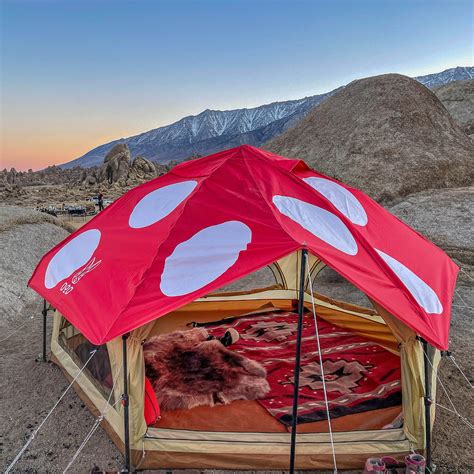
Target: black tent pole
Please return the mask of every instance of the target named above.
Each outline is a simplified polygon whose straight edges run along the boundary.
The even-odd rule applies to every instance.
[[[44,298],[43,303],[43,308],[42,312],[43,318],[43,357],[42,355],[43,362],[47,362],[47,353],[46,355],[47,350],[46,346],[47,332],[47,311],[48,313],[46,300]]]
[[[431,370],[428,351],[429,349],[429,345],[427,341],[423,339],[421,339],[424,355],[424,371],[425,393],[424,401],[425,407],[425,443],[426,465],[429,471],[432,472],[432,464],[431,441],[431,407],[432,401],[431,396]]]
[[[294,381],[294,388],[292,414],[291,444],[290,451],[290,474],[294,474],[295,470],[296,440],[298,403],[299,385],[300,374],[301,356],[302,328],[303,324],[304,300],[304,291],[305,273],[307,258],[307,249],[302,249],[301,256],[301,263],[299,287],[298,315],[297,339],[295,360]]]
[[[122,399],[124,410],[124,444],[125,468],[127,473],[131,472],[130,451],[129,419],[129,406],[128,383],[127,354],[127,340],[129,336],[129,333],[122,335],[123,363],[123,373],[124,377],[123,381],[124,385]]]

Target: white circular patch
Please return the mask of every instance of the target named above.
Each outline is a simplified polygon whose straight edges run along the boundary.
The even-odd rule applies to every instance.
[[[350,231],[340,218],[334,214],[326,210],[295,198],[277,195],[273,197],[273,202],[280,212],[291,219],[296,222],[308,231],[331,246],[349,255],[356,255],[358,250],[357,244]]]
[[[129,226],[136,229],[146,227],[156,223],[168,215],[192,193],[198,183],[193,180],[170,184],[155,190],[144,196],[135,206],[129,218]]]
[[[443,307],[435,291],[426,283],[408,268],[397,260],[389,255],[377,249],[375,249],[391,269],[403,283],[418,303],[427,313],[434,314],[441,314],[443,311]]]
[[[69,276],[88,262],[97,248],[101,238],[101,232],[97,229],[91,229],[80,234],[71,240],[58,251],[49,262],[45,275],[45,288],[52,289],[61,281]]]
[[[188,240],[178,244],[172,254],[166,259],[160,285],[161,291],[167,296],[181,296],[195,291],[207,285],[226,272],[237,260],[241,251],[246,249],[252,238],[252,233],[249,227],[240,221],[229,221],[224,223],[208,227],[198,232]]]
[[[348,190],[339,184],[328,179],[315,177],[308,177],[303,179],[303,180],[327,199],[346,217],[353,223],[364,227],[368,223],[368,218],[364,208],[357,198]]]

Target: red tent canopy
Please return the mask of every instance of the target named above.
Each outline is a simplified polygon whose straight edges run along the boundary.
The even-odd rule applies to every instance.
[[[45,255],[28,284],[53,305],[94,344],[101,344],[147,323],[299,249],[306,248],[421,336],[440,349],[448,348],[451,303],[458,268],[444,252],[396,218],[363,193],[313,171],[302,161],[288,159],[245,145],[203,158],[182,163],[166,174],[131,190]]]

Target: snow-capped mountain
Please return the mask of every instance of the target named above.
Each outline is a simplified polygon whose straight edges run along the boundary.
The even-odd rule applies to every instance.
[[[433,88],[437,86],[443,85],[451,82],[461,80],[474,79],[474,67],[454,67],[438,73],[415,77],[415,79],[424,85],[429,88]]]
[[[195,116],[188,116],[172,124],[148,131],[138,135],[108,143],[95,148],[81,157],[63,165],[63,169],[78,166],[88,167],[101,164],[107,152],[117,143],[126,142],[131,150],[132,156],[140,155],[158,162],[184,159],[195,154],[206,154],[226,148],[246,143],[254,145],[258,145],[268,140],[277,134],[282,132],[291,124],[304,117],[306,113],[336,91],[302,99],[271,103],[254,108],[223,111],[206,110]]]
[[[206,110],[195,116],[188,116],[172,124],[154,129],[138,135],[113,141],[95,148],[81,157],[62,165],[63,169],[76,166],[89,167],[101,164],[107,152],[117,143],[124,142],[128,144],[133,157],[140,155],[152,160],[164,163],[174,160],[181,160],[196,154],[204,155],[245,143],[258,146],[283,132],[302,118],[314,107],[330,96],[338,92],[340,88],[327,93],[296,100],[267,104],[255,108],[230,110],[226,111]],[[429,88],[457,80],[474,78],[474,67],[457,67],[438,73],[414,78]]]

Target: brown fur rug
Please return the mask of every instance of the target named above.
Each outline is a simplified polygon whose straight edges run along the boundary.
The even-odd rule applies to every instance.
[[[218,403],[226,404],[238,399],[253,400],[263,397],[270,389],[266,379],[266,371],[260,364],[224,347],[219,340],[208,340],[208,332],[201,327],[185,331],[179,331],[153,337],[143,345],[146,373],[153,386],[162,410],[187,409],[201,405],[213,406]]]

